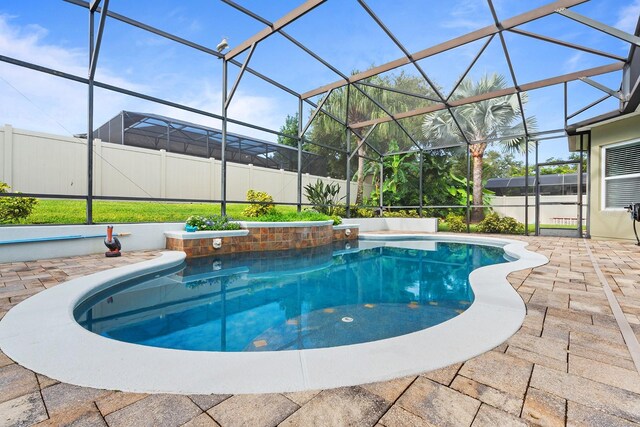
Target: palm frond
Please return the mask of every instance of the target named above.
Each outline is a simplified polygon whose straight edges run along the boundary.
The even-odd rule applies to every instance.
[[[468,140],[481,142],[503,137],[506,150],[513,151],[518,144],[523,145],[524,141],[519,138],[509,138],[509,135],[524,135],[524,128],[517,95],[508,95],[463,105],[455,108],[455,112],[458,122]],[[436,146],[442,146],[462,137],[461,133],[450,114],[446,111],[440,111],[425,115],[423,122],[423,133],[426,139]],[[465,78],[452,97],[452,99],[460,99],[476,96],[503,89],[507,87],[507,79],[503,76],[498,74],[484,75],[476,82]],[[534,118],[527,118],[527,127],[529,131],[534,130],[537,124]],[[521,98],[524,105],[528,100],[527,93],[522,93]],[[527,149],[523,147],[518,150]]]

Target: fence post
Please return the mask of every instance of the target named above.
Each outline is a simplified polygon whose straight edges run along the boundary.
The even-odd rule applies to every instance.
[[[98,138],[99,139],[94,139],[94,191],[94,195],[101,196],[102,194],[103,172],[103,145],[102,140]]]
[[[279,171],[280,171],[280,178],[279,193],[276,194],[279,194],[281,198],[282,196],[282,194],[285,187],[286,178],[285,174],[285,170],[281,168]],[[288,202],[288,200],[286,199],[284,200]]]
[[[160,149],[161,164],[160,169],[160,181],[161,185],[160,190],[160,198],[166,198],[166,194],[167,166],[167,157],[165,149]]]
[[[248,165],[249,169],[249,177],[248,181],[249,187],[247,188],[251,189],[255,188],[254,181],[254,172],[253,168],[254,168],[253,164],[250,164]]]
[[[12,187],[13,185],[13,179],[12,181],[13,173],[13,128],[10,124],[5,124],[4,129],[4,142],[3,159],[4,157],[3,168],[2,181]],[[9,191],[15,191],[13,188]]]
[[[218,175],[215,172],[215,158],[211,157],[209,159],[209,173],[210,197],[211,201],[216,199],[215,194],[215,189],[217,188],[215,183],[215,179]]]

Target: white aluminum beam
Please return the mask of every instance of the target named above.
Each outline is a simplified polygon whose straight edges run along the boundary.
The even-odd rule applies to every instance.
[[[608,65],[596,67],[567,74],[520,85],[519,90],[515,87],[511,87],[474,96],[455,100],[449,102],[449,106],[455,107],[502,96],[510,95],[518,93],[550,86],[587,77],[609,73],[623,69],[625,62],[617,62]],[[444,104],[440,103],[435,105],[425,107],[401,113],[394,114],[392,118],[385,117],[352,124],[350,126],[355,129],[373,125],[375,123],[381,123],[426,114],[431,112],[443,110],[448,107]]]
[[[587,0],[559,0],[508,19],[501,22],[501,28],[491,25],[475,31],[466,34],[412,54],[411,59],[408,57],[403,57],[363,72],[355,74],[349,77],[349,83],[353,83],[402,66],[410,63],[412,59],[416,61],[432,56],[495,34],[503,30],[507,30],[515,27],[554,13],[559,9],[566,8],[586,2]],[[325,92],[330,89],[339,87],[347,84],[342,80],[340,80],[302,94],[303,98],[311,97]]]
[[[627,33],[618,29],[594,20],[592,19],[565,8],[562,8],[556,11],[559,14],[590,27],[637,46],[640,46],[640,37]]]
[[[622,101],[626,101],[620,92],[621,91],[615,91],[587,77],[581,77],[579,80],[601,91]]]
[[[274,22],[272,26],[268,26],[245,41],[239,44],[225,55],[225,60],[230,60],[246,50],[253,44],[261,41],[312,10],[327,0],[308,0],[278,20]]]

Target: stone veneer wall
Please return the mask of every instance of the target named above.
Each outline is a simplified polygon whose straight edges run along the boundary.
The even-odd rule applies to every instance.
[[[249,234],[245,236],[194,238],[186,239],[171,237],[166,237],[166,249],[184,251],[188,257],[195,257],[242,252],[257,251],[270,251],[307,248],[326,245],[338,240],[352,240],[358,238],[358,231],[356,227],[351,228],[351,234],[347,237],[343,228],[334,230],[332,225],[324,225],[320,226],[298,227],[266,227],[248,228]],[[214,239],[219,239],[223,242],[219,250],[213,247]]]
[[[348,229],[351,230],[351,234],[348,237],[345,233],[346,229],[341,228],[339,229],[333,229],[333,241],[357,240],[358,238],[359,229],[355,227]]]

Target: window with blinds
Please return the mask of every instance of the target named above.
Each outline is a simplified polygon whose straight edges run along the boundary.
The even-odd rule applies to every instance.
[[[640,140],[632,143],[619,146],[605,148],[604,170],[605,174],[604,179],[604,196],[605,208],[609,209],[622,208],[633,203],[640,203]]]

